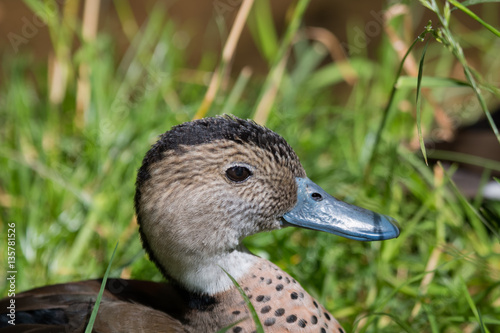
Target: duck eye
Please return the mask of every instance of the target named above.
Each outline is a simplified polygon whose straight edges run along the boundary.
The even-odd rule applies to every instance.
[[[234,166],[226,170],[226,175],[228,179],[234,182],[242,182],[249,178],[252,174],[250,170],[247,168],[243,166]]]

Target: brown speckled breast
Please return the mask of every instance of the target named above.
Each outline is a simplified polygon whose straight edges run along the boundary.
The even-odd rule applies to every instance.
[[[304,332],[324,333],[329,332],[344,333],[343,329],[337,321],[327,310],[306,292],[298,282],[289,275],[267,260],[262,259],[253,269],[238,282],[252,303],[266,332]],[[255,326],[243,299],[235,288],[215,296],[218,304],[210,311],[201,315],[208,321],[216,319],[219,327],[225,327],[239,321],[241,321],[227,331],[237,333],[249,333],[255,331]],[[203,326],[203,322],[199,322],[195,325],[199,328]],[[192,314],[200,319],[200,312]]]

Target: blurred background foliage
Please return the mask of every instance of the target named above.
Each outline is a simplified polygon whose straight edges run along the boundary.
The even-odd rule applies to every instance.
[[[499,4],[492,1],[388,1],[334,2],[320,1],[217,0],[200,3],[192,1],[26,0],[0,2],[1,35],[0,136],[0,228],[5,236],[7,222],[16,222],[18,291],[47,284],[102,277],[115,244],[120,241],[110,276],[161,281],[162,277],[146,257],[139,240],[133,208],[135,174],[148,147],[171,126],[199,117],[228,113],[262,123],[285,137],[300,157],[309,177],[340,199],[395,217],[400,221],[402,233],[398,239],[379,243],[362,243],[316,232],[291,228],[251,237],[244,242],[255,254],[268,258],[293,275],[337,317],[348,332],[500,332],[500,254],[499,233],[500,203],[483,190],[498,183],[500,147],[492,111],[499,103],[500,71]],[[437,148],[440,143],[459,139],[457,129],[484,117],[488,118],[484,131],[471,136],[488,140],[473,144],[472,152],[487,151],[479,157]],[[476,173],[472,191],[453,181],[464,170]],[[6,255],[0,256],[0,267],[7,267]],[[432,161],[426,166],[424,154]],[[7,290],[3,279],[0,290]],[[435,163],[446,158],[447,164]]]

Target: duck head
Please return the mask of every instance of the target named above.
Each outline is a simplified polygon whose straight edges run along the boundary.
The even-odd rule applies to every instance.
[[[392,218],[350,205],[332,197],[308,178],[296,154],[283,138],[271,131],[253,122],[226,116],[193,121],[176,126],[162,135],[146,155],[137,176],[135,204],[143,244],[150,257],[167,278],[171,278],[190,291],[212,294],[228,289],[232,284],[221,268],[225,269],[236,279],[253,265],[255,257],[247,253],[239,244],[242,239],[252,234],[293,226],[324,231],[352,239],[367,241],[390,239],[399,236],[399,231]]]

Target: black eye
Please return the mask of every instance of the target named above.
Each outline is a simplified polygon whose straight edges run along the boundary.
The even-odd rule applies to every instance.
[[[252,175],[251,171],[247,168],[243,166],[234,166],[226,170],[226,175],[231,181],[236,182],[242,182],[244,181]]]

